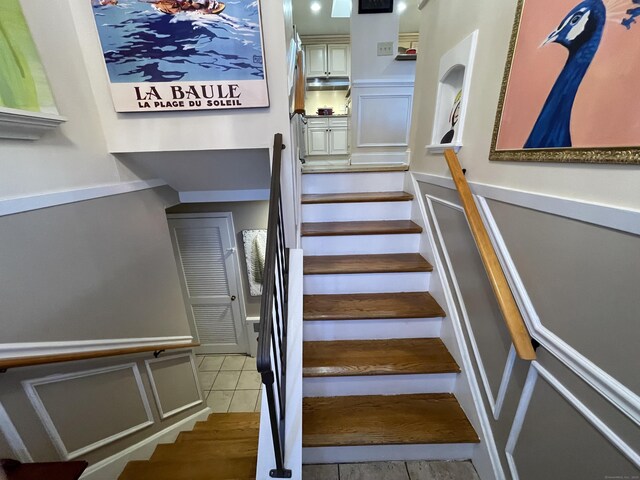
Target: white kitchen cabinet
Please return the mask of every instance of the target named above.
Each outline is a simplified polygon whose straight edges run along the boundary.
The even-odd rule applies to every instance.
[[[333,44],[327,45],[328,71],[328,77],[346,77],[350,76],[350,46],[342,44]]]
[[[307,155],[349,155],[349,122],[348,117],[328,118],[322,118],[312,117],[308,118],[307,131]]]
[[[323,44],[321,45],[310,45],[306,46],[306,77],[325,77],[328,73],[328,69],[327,46]]]
[[[346,44],[319,44],[317,45],[308,45],[305,47],[306,53],[306,77],[310,78],[323,77],[350,77],[350,46]]]
[[[329,128],[329,154],[336,155],[341,154],[345,155],[349,153],[349,147],[348,128],[344,127],[338,127],[334,128]]]

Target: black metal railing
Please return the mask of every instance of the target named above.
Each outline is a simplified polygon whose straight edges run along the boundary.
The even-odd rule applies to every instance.
[[[289,249],[286,247],[283,221],[281,191],[281,170],[283,143],[282,134],[276,134],[274,140],[273,160],[264,272],[261,303],[257,358],[257,368],[266,392],[275,459],[275,468],[270,470],[270,477],[275,478],[291,478],[291,471],[284,468],[285,436],[287,344]]]

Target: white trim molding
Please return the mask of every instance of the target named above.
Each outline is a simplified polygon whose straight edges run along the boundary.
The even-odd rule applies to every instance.
[[[1,402],[0,404],[0,433],[6,440],[17,459],[25,464],[34,461],[23,440]]]
[[[170,337],[158,337],[136,338],[84,340],[74,341],[40,342],[18,343],[10,343],[0,344],[0,359],[29,357],[36,356],[45,356],[65,354],[83,353],[108,350],[116,350],[126,348],[146,347],[156,345],[179,345],[193,342],[193,336],[172,336]]]
[[[204,401],[198,378],[197,369],[192,352],[145,360],[145,366],[149,377],[154,399],[162,420],[166,419],[172,416],[196,406],[203,403]],[[166,412],[164,411],[151,366],[152,363],[158,363],[178,359],[176,358],[188,357],[192,370],[195,388],[198,394],[198,399],[194,401]]]
[[[164,180],[158,179],[152,180],[143,180],[104,185],[75,189],[18,197],[8,197],[0,198],[0,216],[4,216],[61,205],[67,204],[115,195],[129,193],[163,186],[168,184]]]
[[[55,128],[67,121],[66,117],[51,113],[33,112],[3,107],[0,107],[0,138],[27,140],[37,140],[46,132]]]
[[[410,175],[407,187],[411,190],[417,203],[419,219],[423,222],[423,235],[426,235],[426,242],[432,250],[434,269],[438,276],[432,276],[431,282],[440,281],[445,300],[447,316],[454,330],[456,346],[460,356],[462,373],[459,378],[461,382],[466,380],[470,393],[470,402],[465,402],[463,398],[458,398],[463,408],[470,414],[472,410],[476,415],[469,418],[480,437],[480,444],[474,451],[483,453],[474,455],[474,461],[478,456],[480,461],[476,466],[482,474],[481,470],[493,476],[498,480],[502,480],[506,478],[495,441],[491,424],[486,410],[483,406],[482,390],[474,373],[471,355],[464,339],[462,323],[457,311],[452,291],[446,277],[446,272],[443,260],[436,247],[436,243],[431,226],[432,224],[427,213],[424,199],[420,191],[417,179]]]
[[[196,422],[206,420],[211,413],[211,409],[208,407],[189,416],[129,447],[118,453],[89,466],[85,471],[80,478],[83,480],[101,480],[118,478],[129,461],[149,459],[158,444],[163,443],[173,443],[181,431],[191,431]]]
[[[476,201],[506,277],[527,326],[531,334],[540,344],[627,416],[638,425],[640,425],[640,397],[616,379],[607,373],[543,325],[541,320],[536,311],[526,289],[488,205],[484,198],[475,196]]]
[[[455,210],[464,216],[464,211],[462,207],[443,199],[429,195],[425,195],[429,211],[439,244],[444,257],[447,272],[450,278],[457,298],[460,311],[465,328],[478,369],[479,374],[485,391],[486,397],[492,412],[494,419],[498,420],[500,416],[502,407],[512,372],[515,361],[515,353],[513,345],[510,346],[510,350],[505,360],[505,365],[501,382],[497,395],[494,395],[491,389],[487,372],[480,352],[472,325],[460,287],[439,223],[437,216],[433,207],[433,202],[439,203],[447,207]]]
[[[550,195],[507,188],[499,186],[473,182],[469,182],[472,192],[478,196],[572,219],[635,234],[640,236],[640,210],[619,207]],[[419,182],[428,183],[455,190],[455,186],[451,178],[418,172],[411,172],[414,178]]]
[[[640,468],[640,455],[623,440],[590,409],[583,403],[555,377],[541,365],[537,361],[533,361],[526,379],[525,384],[508,439],[505,452],[513,480],[519,480],[517,469],[514,457],[514,453],[536,385],[539,375],[553,388],[597,430],[602,434],[607,441],[618,450],[637,467]]]
[[[607,373],[543,325],[535,309],[517,269],[512,259],[485,197],[475,194],[474,198],[493,244],[506,277],[530,333],[540,344],[639,426],[640,424],[640,397],[616,379]],[[471,184],[476,191],[481,191],[490,198],[569,218],[577,218],[573,214],[582,206],[588,211],[578,220],[633,233],[636,228],[640,234],[640,212],[633,211],[530,193],[510,190],[497,187],[478,184]],[[450,178],[426,174],[414,173],[413,177],[416,182],[424,182],[451,189],[456,189]],[[614,225],[605,223],[605,211],[616,210],[619,215],[611,217],[623,221]],[[439,200],[451,206],[460,207],[450,202]]]
[[[228,190],[206,191],[185,191],[179,192],[180,203],[196,203],[219,202],[254,201],[258,201],[269,200],[270,194],[270,189],[249,189],[245,190]]]
[[[59,454],[65,461],[77,458],[129,435],[153,425],[154,421],[149,403],[137,364],[131,363],[121,365],[66,374],[59,374],[37,379],[26,380],[21,383],[32,405]],[[128,369],[132,370],[142,403],[147,417],[145,421],[112,435],[75,450],[69,451],[44,404],[37,390],[37,386],[97,375]]]

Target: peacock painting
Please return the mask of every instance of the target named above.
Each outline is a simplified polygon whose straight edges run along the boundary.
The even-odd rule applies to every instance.
[[[522,0],[519,6],[513,46],[509,55],[491,154],[491,159],[511,159],[500,155],[499,151],[558,150],[629,146],[640,146],[640,115],[636,114],[637,108],[628,108],[636,98],[630,94],[640,81],[640,26],[636,27],[636,18],[640,16],[640,0]],[[542,154],[532,153],[536,160],[544,160]]]
[[[585,0],[572,9],[560,23],[557,29],[550,33],[542,45],[558,43],[569,51],[566,63],[554,84],[543,106],[540,114],[524,146],[526,148],[549,148],[572,147],[570,127],[572,109],[577,92],[586,73],[597,51],[600,44],[606,19],[606,9],[602,0]]]

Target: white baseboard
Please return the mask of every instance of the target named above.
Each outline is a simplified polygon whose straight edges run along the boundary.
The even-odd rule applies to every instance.
[[[129,461],[140,460],[147,460],[152,454],[158,444],[165,443],[172,443],[181,431],[190,431],[196,422],[205,420],[211,412],[211,408],[206,408],[154,434],[142,441],[127,448],[116,454],[90,466],[80,478],[83,480],[114,480],[120,475]]]
[[[446,373],[442,374],[419,374],[397,375],[373,375],[354,377],[329,377],[303,378],[303,397],[329,397],[363,395],[390,395],[413,394],[450,393],[454,391],[457,373]]]
[[[353,463],[383,461],[436,460],[468,460],[473,458],[476,444],[424,444],[420,445],[391,445],[369,446],[329,447],[303,448],[302,452],[303,464],[346,463]]]
[[[351,165],[370,164],[407,164],[409,159],[408,152],[405,151],[401,152],[385,152],[363,153],[351,153]]]

